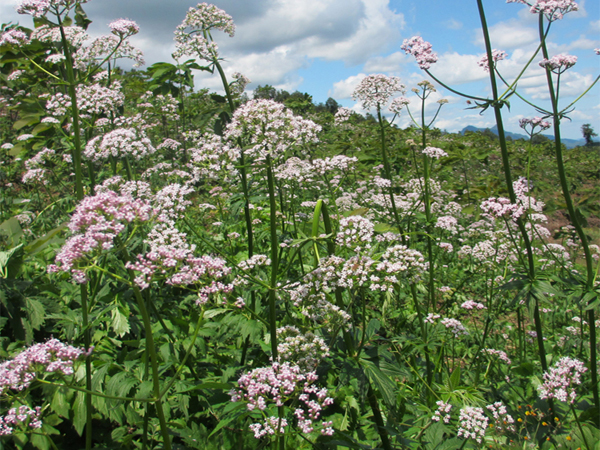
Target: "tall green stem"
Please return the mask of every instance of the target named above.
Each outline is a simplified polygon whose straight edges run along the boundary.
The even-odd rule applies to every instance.
[[[547,67],[546,74],[549,94],[552,106],[552,111],[554,135],[555,153],[560,182],[570,219],[582,244],[586,263],[586,289],[588,292],[593,290],[595,275],[594,277],[593,261],[587,237],[583,229],[581,222],[573,204],[566,175],[563,159],[560,129],[560,125],[561,115],[558,106],[558,95],[555,91],[552,76],[552,71]],[[593,324],[595,323],[595,314],[593,309],[588,310],[588,322],[590,325],[590,362],[592,389],[594,401],[597,410],[600,409],[600,395],[598,385],[598,376],[596,330]],[[544,58],[548,59],[549,55],[544,37],[544,14],[539,14],[539,28],[540,38],[542,42],[542,53]],[[596,425],[600,427],[600,415],[598,415],[596,421]],[[590,303],[595,300],[591,298]]]
[[[511,203],[516,203],[517,200],[513,186],[508,153],[501,111],[502,104],[499,99],[494,69],[494,62],[488,28],[483,7],[482,0],[477,0],[488,60],[488,68],[493,98],[492,104],[497,125],[499,142],[501,150],[504,174]],[[527,258],[527,269],[529,282],[535,281],[535,266],[531,244],[527,231],[521,217],[516,221],[526,248]],[[539,357],[543,371],[547,371],[546,355],[543,338],[539,311],[534,317],[535,324],[538,331],[538,341],[540,344],[538,349]]]
[[[130,278],[132,287],[142,318],[145,332],[146,348],[150,357],[150,363],[152,374],[153,395],[156,400],[154,404],[157,416],[159,421],[161,434],[163,439],[163,446],[165,450],[171,450],[171,445],[169,433],[169,429],[167,425],[162,405],[161,396],[158,360],[153,337],[151,320],[143,298],[139,289],[134,283],[135,275],[132,269],[128,269],[128,273]],[[129,259],[125,250],[125,260]]]
[[[271,345],[273,361],[277,361],[277,339],[276,306],[277,286],[278,264],[279,254],[278,256],[279,247],[277,233],[277,209],[274,185],[274,179],[272,171],[272,162],[269,154],[266,159],[267,171],[267,178],[269,194],[270,210],[270,228],[271,250],[271,273],[269,295],[269,321],[270,327]]]
[[[81,150],[80,121],[76,91],[76,81],[73,68],[73,61],[69,45],[62,23],[60,14],[56,14],[59,26],[64,55],[65,55],[69,97],[71,101],[72,124],[73,130],[73,161],[75,176],[75,192],[78,202],[84,198],[83,179],[81,167]],[[82,312],[82,324],[84,331],[84,345],[88,350],[91,346],[91,331],[89,327],[88,312],[88,301],[87,282],[80,285],[81,304]],[[92,399],[91,394],[85,392],[86,418],[86,450],[91,450],[92,446]],[[86,391],[92,391],[92,373],[91,360],[88,355],[85,362],[86,372]]]

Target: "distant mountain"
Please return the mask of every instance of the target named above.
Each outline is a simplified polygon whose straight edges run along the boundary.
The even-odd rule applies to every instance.
[[[564,143],[567,148],[573,148],[579,146],[584,146],[587,142],[583,139],[576,140],[574,139],[566,139],[562,138],[560,142]],[[515,140],[522,139],[527,140],[530,138],[526,135],[505,131],[505,135]],[[460,134],[464,135],[466,131],[475,132],[482,132],[486,130],[486,128],[480,128],[472,126],[467,126],[461,130]],[[498,136],[497,126],[493,126],[495,127],[488,129]],[[554,136],[550,135],[543,135],[551,140],[554,140]]]

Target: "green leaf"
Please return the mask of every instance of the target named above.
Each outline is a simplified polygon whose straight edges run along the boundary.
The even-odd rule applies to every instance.
[[[30,256],[34,255],[38,253],[48,246],[54,243],[60,243],[65,242],[63,238],[58,237],[59,233],[67,227],[67,225],[63,224],[47,233],[24,247],[25,252]]]
[[[129,310],[121,305],[119,305],[111,311],[111,319],[112,317],[111,327],[116,334],[120,337],[122,337],[130,331],[129,316]]]
[[[31,437],[31,444],[36,448],[40,450],[49,450],[51,447],[50,437],[41,434],[32,434]]]
[[[396,403],[396,384],[388,377],[372,362],[368,360],[361,359],[360,363],[363,368],[364,372],[375,385],[381,394],[384,401],[390,408],[394,408]]]
[[[19,222],[15,217],[12,217],[0,224],[0,233],[7,235],[9,243],[13,247],[18,245],[20,239],[23,235],[23,232]]]
[[[46,312],[43,304],[37,300],[33,299],[34,298],[25,297],[25,306],[24,311],[28,316],[29,321],[32,328],[37,330],[44,324]]]
[[[4,252],[0,252],[0,277],[5,278],[14,278],[17,272],[22,261],[22,254],[19,253],[22,248],[22,244],[18,246],[13,248],[8,251]]]
[[[210,319],[214,317],[224,313],[228,311],[225,309],[212,309],[207,311],[204,314],[204,318],[206,319]]]
[[[31,133],[32,134],[36,136],[41,133],[53,127],[51,124],[44,123],[40,123],[34,127]]]
[[[69,418],[69,412],[70,406],[67,397],[67,388],[61,387],[57,388],[52,398],[50,406],[52,410],[62,417]]]
[[[376,319],[371,319],[368,324],[366,328],[366,335],[367,339],[370,339],[379,329],[381,325],[380,321]]]
[[[238,419],[238,414],[231,414],[227,417],[223,418],[221,418],[216,426],[208,437],[209,439],[218,431],[232,422]],[[239,403],[237,408],[234,409],[239,409],[244,407],[243,403]]]
[[[73,405],[73,425],[75,429],[80,437],[86,424],[86,413],[85,394],[82,392],[76,392],[75,399]]]
[[[380,223],[376,224],[375,223],[374,230],[377,233],[379,233],[393,232],[398,233],[398,229],[388,224]]]
[[[456,367],[456,368],[452,373],[450,377],[450,386],[452,390],[456,390],[458,389],[460,385],[461,373],[460,367]]]
[[[13,126],[14,130],[19,130],[27,126],[30,126],[39,123],[40,119],[41,118],[37,115],[33,116],[28,116],[16,121]]]

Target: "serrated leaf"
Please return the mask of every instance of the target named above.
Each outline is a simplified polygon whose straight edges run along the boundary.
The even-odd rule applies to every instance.
[[[37,300],[33,299],[34,298],[25,297],[25,307],[24,311],[27,315],[32,328],[37,330],[44,324],[46,312],[43,304]]]
[[[362,359],[360,363],[365,373],[368,377],[375,385],[381,394],[384,401],[389,407],[394,408],[396,403],[396,384],[388,377],[371,361]]]
[[[111,323],[111,327],[115,333],[120,337],[122,337],[130,331],[130,326],[128,317],[130,312],[122,306],[120,305],[111,311],[111,316],[112,320]]]
[[[82,392],[77,392],[74,399],[73,408],[73,425],[75,429],[80,437],[86,424],[86,413],[85,394]]]
[[[214,317],[224,313],[228,311],[225,309],[210,309],[212,310],[205,311],[204,316],[205,319],[210,319]]]
[[[68,392],[66,388],[57,388],[52,398],[50,406],[52,410],[62,417],[69,418],[69,413],[70,406],[67,398],[67,392]]]
[[[368,324],[366,328],[366,335],[367,339],[370,339],[379,329],[381,325],[380,321],[376,319],[371,319]]]

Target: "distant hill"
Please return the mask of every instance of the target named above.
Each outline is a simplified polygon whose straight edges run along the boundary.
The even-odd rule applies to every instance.
[[[574,139],[566,139],[562,138],[560,142],[564,143],[567,148],[574,148],[578,146],[584,146],[587,142],[583,139],[576,140]],[[527,140],[530,138],[526,135],[505,131],[505,135],[515,140],[522,139]],[[467,126],[461,130],[460,134],[464,135],[466,131],[477,132],[482,132],[486,130],[486,128],[480,128],[472,126]],[[498,135],[497,125],[489,129],[491,131],[495,134]],[[551,140],[554,140],[554,136],[550,135],[543,135]]]

